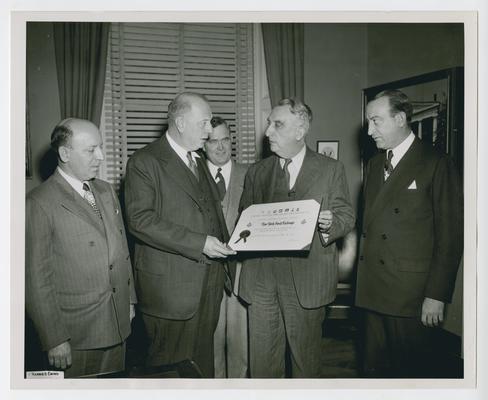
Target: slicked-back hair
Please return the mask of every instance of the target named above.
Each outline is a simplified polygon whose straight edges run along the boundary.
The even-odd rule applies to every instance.
[[[214,116],[213,118],[212,116],[211,123],[212,127],[215,128],[221,125],[224,125],[229,131],[229,127],[227,121],[222,118],[218,116]]]
[[[309,106],[300,100],[296,98],[285,98],[280,100],[278,104],[280,107],[285,105],[289,106],[290,112],[298,117],[302,122],[303,127],[308,131],[311,121],[312,123],[313,116],[312,112]]]
[[[69,146],[73,135],[73,131],[70,127],[68,123],[69,119],[60,122],[54,129],[51,135],[51,147],[57,154],[60,146]]]
[[[413,107],[407,95],[399,90],[385,90],[375,95],[374,100],[384,97],[388,98],[389,103],[390,107],[390,113],[392,117],[398,113],[403,112],[405,113],[408,126],[410,126],[412,118],[413,112]]]
[[[174,125],[176,118],[182,115],[191,110],[192,105],[191,100],[197,98],[198,98],[208,103],[208,101],[205,96],[198,93],[190,92],[182,92],[175,97],[171,102],[168,107],[167,120],[168,118],[168,125]]]

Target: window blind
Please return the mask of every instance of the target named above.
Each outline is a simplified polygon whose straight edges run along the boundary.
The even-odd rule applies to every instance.
[[[166,129],[168,104],[180,91],[193,91],[203,94],[208,98],[214,115],[223,117],[229,123],[232,140],[232,157],[240,163],[253,163],[255,159],[253,40],[253,29],[251,24],[147,23],[113,23],[110,36],[101,129],[104,137],[105,159],[103,177],[118,188],[125,173],[125,168],[128,158],[138,149],[160,137]]]

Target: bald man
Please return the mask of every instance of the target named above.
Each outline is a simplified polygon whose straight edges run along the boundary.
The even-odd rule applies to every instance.
[[[33,322],[40,339],[42,347],[47,353],[48,368],[63,370],[65,379],[121,371],[125,366],[125,341],[131,331],[130,325],[136,300],[129,255],[119,202],[113,190],[109,184],[96,178],[103,157],[101,136],[97,127],[89,121],[71,118],[62,121],[54,128],[51,138],[51,145],[58,155],[58,168],[51,177],[28,194],[26,201],[26,264],[25,289],[26,311]]]

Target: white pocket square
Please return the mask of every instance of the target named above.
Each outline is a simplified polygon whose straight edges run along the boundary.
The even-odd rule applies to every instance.
[[[413,190],[417,189],[416,181],[414,179],[410,185],[409,184],[408,190]]]

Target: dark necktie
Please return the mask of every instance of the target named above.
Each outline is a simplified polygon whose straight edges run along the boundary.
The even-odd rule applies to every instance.
[[[192,156],[191,152],[187,152],[188,166],[191,171],[196,178],[198,181],[199,179],[199,175],[196,163]]]
[[[221,174],[222,168],[219,167],[218,169],[215,177],[218,190],[219,192],[221,202],[222,201],[225,195],[226,191],[225,181],[223,175]]]
[[[387,157],[385,161],[385,167],[384,165],[385,173],[385,180],[390,176],[393,171],[393,166],[391,162],[392,158],[393,158],[393,154],[392,150],[387,150]]]
[[[287,189],[290,189],[290,174],[288,168],[288,167],[292,161],[291,159],[284,159],[284,163],[283,170],[284,171],[287,184]]]
[[[91,190],[89,185],[85,182],[83,184],[84,198],[90,205],[95,212],[98,217],[102,218],[101,212],[100,211],[96,204],[96,202],[93,194]]]

